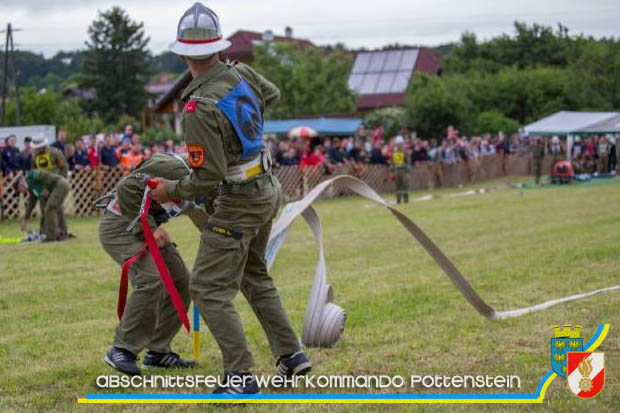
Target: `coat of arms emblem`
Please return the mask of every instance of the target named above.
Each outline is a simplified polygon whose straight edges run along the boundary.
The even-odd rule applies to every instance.
[[[551,362],[553,371],[563,378],[567,378],[567,352],[577,352],[582,351],[583,343],[583,339],[579,337],[581,326],[576,325],[572,331],[571,326],[567,324],[562,327],[558,326],[554,326],[555,338],[551,338]]]

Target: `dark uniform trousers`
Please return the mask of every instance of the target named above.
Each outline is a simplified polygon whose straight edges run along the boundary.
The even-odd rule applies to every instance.
[[[160,278],[159,273],[151,256],[148,253],[133,264],[129,276],[133,290],[128,299],[123,317],[117,328],[113,345],[137,354],[145,348],[157,352],[169,352],[171,342],[181,326],[181,322]],[[101,243],[108,254],[120,265],[133,256],[139,253],[144,247],[144,241],[126,230],[130,220],[106,212],[99,225],[99,235]],[[189,273],[175,245],[159,249],[186,309],[190,302],[189,283]]]
[[[299,351],[300,344],[283,307],[277,290],[266,268],[265,253],[273,219],[278,211],[281,195],[279,183],[275,177],[267,174],[261,178],[241,185],[223,185],[214,203],[214,212],[209,218],[209,223],[220,228],[236,231],[233,237],[207,228],[202,233],[200,244],[191,278],[191,296],[199,306],[200,312],[221,350],[223,357],[224,370],[230,372],[244,371],[255,365],[248,347],[241,320],[232,302],[240,289],[247,300],[265,331],[273,355],[277,357]]]

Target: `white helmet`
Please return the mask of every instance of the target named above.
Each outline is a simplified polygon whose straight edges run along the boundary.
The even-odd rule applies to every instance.
[[[395,141],[394,141],[396,145],[402,145],[404,143],[404,139],[401,135],[397,135],[399,136],[396,136]]]
[[[555,144],[559,143],[560,141],[559,137],[557,136],[553,136],[551,140],[552,143]]]
[[[179,55],[192,57],[196,59],[206,58],[231,46],[229,40],[223,39],[219,19],[213,11],[197,1],[193,6],[184,13],[179,22],[177,30],[177,40],[169,45],[169,51]]]

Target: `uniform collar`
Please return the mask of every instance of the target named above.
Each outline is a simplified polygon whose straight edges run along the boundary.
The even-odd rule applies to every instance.
[[[227,70],[227,65],[219,60],[208,72],[202,74],[196,78],[194,78],[184,90],[182,95],[182,99],[186,100],[189,95],[196,89],[202,85],[214,79]]]

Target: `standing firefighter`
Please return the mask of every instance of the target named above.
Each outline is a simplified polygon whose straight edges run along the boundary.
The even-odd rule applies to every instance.
[[[29,194],[28,200],[22,227],[24,231],[28,231],[28,221],[38,200],[42,217],[41,221],[43,226],[39,230],[44,237],[43,241],[57,241],[62,239],[59,229],[58,217],[70,189],[69,184],[65,178],[57,174],[51,172],[40,170],[30,170],[25,173],[25,177],[20,181],[19,188],[20,192]]]
[[[127,272],[133,291],[124,309],[125,290],[119,296],[119,322],[113,344],[103,360],[119,371],[131,375],[139,375],[140,371],[136,364],[137,354],[144,349],[148,349],[142,367],[186,368],[195,366],[193,362],[184,360],[171,350],[170,343],[180,328],[181,322],[171,298],[162,281],[158,267],[152,254],[146,253],[144,227],[137,220],[142,211],[145,186],[150,176],[161,176],[171,179],[179,179],[189,174],[189,168],[180,157],[166,154],[156,154],[119,182],[113,198],[107,205],[99,227],[100,242],[107,253]],[[179,208],[153,203],[147,217],[148,225],[186,310],[189,303],[189,273],[177,249],[164,229],[159,226],[177,213]],[[125,281],[122,276],[121,291]]]
[[[209,222],[204,227],[191,279],[191,294],[222,352],[225,375],[228,379],[215,393],[259,393],[255,377],[249,372],[254,363],[239,316],[232,301],[241,289],[266,333],[272,353],[278,360],[278,374],[285,376],[305,374],[311,367],[310,361],[300,349],[300,342],[281,303],[278,292],[266,268],[265,253],[273,219],[277,213],[281,197],[279,181],[270,172],[271,161],[263,145],[263,112],[265,107],[279,97],[279,89],[248,66],[240,63],[221,63],[218,53],[230,46],[230,42],[223,40],[218,18],[213,11],[196,2],[182,17],[178,25],[177,40],[170,47],[171,51],[183,57],[194,77],[182,94],[186,103],[182,115],[182,122],[192,175],[176,181],[159,180],[159,185],[152,193],[153,199],[161,201],[177,198],[208,204]]]
[[[534,144],[532,147],[532,157],[535,176],[535,183],[539,185],[542,172],[542,167],[544,159],[545,153],[545,148],[543,143],[541,137],[535,137]]]
[[[31,163],[31,169],[45,171],[60,175],[66,179],[68,175],[68,163],[63,153],[54,147],[48,147],[48,138],[39,137],[32,140],[32,146],[34,153]],[[59,227],[60,238],[68,237],[68,227],[62,206],[57,211],[57,224]],[[46,208],[46,198],[39,199],[40,207],[42,211]],[[40,222],[41,229],[47,226],[44,221],[45,215],[42,215]]]
[[[410,166],[406,154],[403,149],[404,139],[400,135],[395,138],[396,150],[392,153],[390,168],[395,175],[396,179],[396,193],[397,203],[400,204],[402,199],[407,204],[409,200],[409,189],[407,175],[408,170],[409,172]]]

